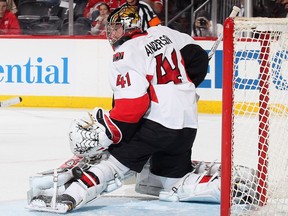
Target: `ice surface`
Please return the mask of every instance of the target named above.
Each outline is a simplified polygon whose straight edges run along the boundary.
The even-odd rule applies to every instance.
[[[29,176],[41,171],[47,170],[56,167],[67,159],[71,157],[67,134],[71,120],[81,116],[89,110],[61,109],[42,109],[20,108],[0,108],[0,171],[1,175],[0,182],[0,216],[40,216],[53,215],[52,213],[36,212],[26,210],[26,193],[29,187]],[[69,214],[70,215],[88,216],[92,215],[111,216],[125,215],[134,216],[143,215],[148,216],[152,215],[159,216],[180,215],[219,216],[219,205],[214,204],[192,203],[178,203],[162,202],[155,199],[140,196],[133,192],[134,184],[128,184],[114,193],[100,198],[83,208]],[[216,159],[220,160],[220,143],[221,119],[219,115],[207,115],[199,114],[199,130],[194,145],[192,159],[197,160],[211,161]]]
[[[191,203],[178,203],[162,202],[158,200],[149,200],[141,198],[127,197],[101,197],[96,201],[77,210],[71,212],[66,215],[89,216],[153,216],[213,216],[219,216],[219,205],[215,204]],[[0,215],[7,216],[48,216],[57,215],[57,214],[45,212],[39,212],[26,210],[25,207],[26,203],[23,201],[11,201],[9,202],[0,202]]]

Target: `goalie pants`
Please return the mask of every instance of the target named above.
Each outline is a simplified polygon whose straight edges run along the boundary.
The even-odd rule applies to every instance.
[[[109,151],[118,161],[130,169],[139,173],[150,158],[150,171],[154,174],[160,176],[172,178],[180,178],[192,171],[191,160],[192,148],[196,135],[197,129],[187,128],[176,130],[167,128],[157,123],[147,119],[145,119],[138,130],[129,142],[120,142],[119,144],[110,146]]]

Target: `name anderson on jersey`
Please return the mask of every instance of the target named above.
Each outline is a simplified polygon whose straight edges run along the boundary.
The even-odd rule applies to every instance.
[[[172,43],[172,41],[165,35],[160,36],[158,39],[156,39],[154,40],[146,45],[145,44],[145,49],[148,57],[151,53],[152,54],[158,50],[159,50],[164,47],[164,46]]]

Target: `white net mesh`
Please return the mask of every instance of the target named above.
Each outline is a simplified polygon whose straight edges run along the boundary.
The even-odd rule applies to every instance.
[[[288,215],[288,96],[288,19],[250,18],[236,18],[234,27],[233,92],[232,155],[232,170],[231,211],[231,215]]]

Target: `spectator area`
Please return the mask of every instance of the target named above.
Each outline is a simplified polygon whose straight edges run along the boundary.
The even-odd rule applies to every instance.
[[[66,0],[17,0],[15,3],[18,9],[17,16],[22,30],[22,34],[27,35],[90,35],[91,25],[91,20],[83,16],[84,9],[88,2],[88,0],[74,0],[73,4]],[[277,1],[271,0],[255,0],[251,1],[237,0],[183,0],[180,1],[174,0],[163,0],[163,11],[157,14],[161,20],[163,25],[167,25],[172,28],[186,33],[191,34],[192,30],[192,26],[197,12],[201,9],[208,11],[212,16],[213,22],[222,24],[234,5],[244,8],[245,5],[250,3],[249,8],[253,8],[250,13],[243,16],[285,17],[287,13],[284,8],[276,4]],[[74,7],[72,14],[69,14],[69,8]],[[147,3],[150,3],[150,0],[143,0]]]

